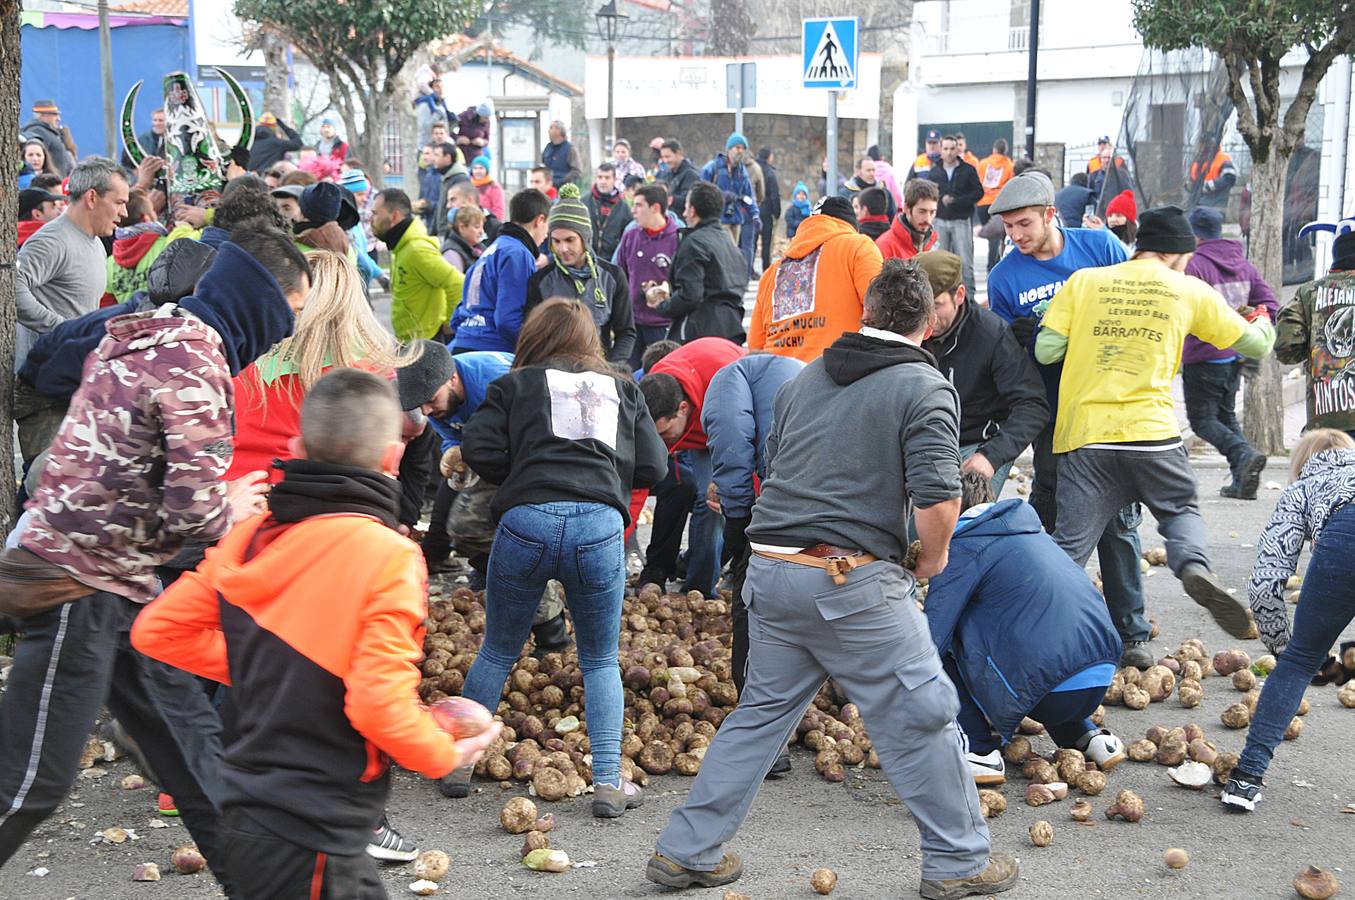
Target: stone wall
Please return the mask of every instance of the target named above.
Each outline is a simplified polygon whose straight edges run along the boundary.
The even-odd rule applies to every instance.
[[[746,113],[744,133],[753,157],[763,145],[774,149],[777,170],[784,206],[796,181],[803,180],[809,186],[813,200],[818,194],[817,183],[826,146],[826,121],[823,117],[801,116],[775,116]],[[725,114],[666,116],[619,119],[617,124],[619,135],[629,140],[636,155],[649,164],[648,144],[655,136],[674,137],[680,141],[688,158],[699,168],[724,149],[725,141],[734,128],[733,112]],[[867,134],[865,120],[839,119],[839,169],[844,176],[850,176],[854,168],[854,160],[865,154]]]

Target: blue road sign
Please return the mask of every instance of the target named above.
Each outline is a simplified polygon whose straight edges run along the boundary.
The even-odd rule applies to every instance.
[[[803,87],[840,90],[856,88],[859,57],[859,20],[855,17],[805,18],[802,23]]]

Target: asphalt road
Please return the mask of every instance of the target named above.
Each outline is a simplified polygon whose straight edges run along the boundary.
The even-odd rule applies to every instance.
[[[1307,863],[1331,869],[1355,885],[1355,815],[1342,814],[1355,799],[1348,768],[1355,735],[1355,711],[1340,707],[1331,688],[1312,688],[1303,735],[1281,747],[1259,810],[1250,816],[1224,813],[1213,786],[1200,794],[1174,786],[1161,766],[1126,762],[1112,774],[1107,792],[1090,800],[1097,812],[1087,826],[1070,821],[1067,801],[1032,810],[1023,803],[1025,782],[1017,775],[1005,786],[1009,810],[991,822],[994,846],[1020,857],[1024,881],[1008,896],[1030,898],[1294,897],[1289,881]],[[643,869],[655,837],[691,783],[680,775],[652,779],[645,806],[609,823],[591,818],[587,797],[539,806],[557,815],[553,846],[594,865],[555,875],[529,872],[517,861],[521,840],[498,827],[498,810],[507,798],[523,792],[487,784],[466,801],[446,800],[420,778],[400,773],[389,805],[394,823],[424,848],[445,849],[453,863],[438,897],[622,898],[659,896],[665,892],[644,880]],[[746,874],[736,889],[756,899],[813,897],[807,878],[816,867],[829,866],[839,874],[837,898],[915,897],[919,875],[918,835],[909,815],[878,770],[850,770],[845,784],[829,784],[814,774],[809,752],[796,750],[792,777],[765,785],[730,849],[743,857]],[[189,839],[181,823],[154,829],[154,788],[126,791],[118,785],[132,766],[120,760],[97,779],[79,778],[73,795],[0,873],[0,897],[30,900],[221,897],[211,877],[173,875],[168,864],[172,849]],[[1228,585],[1244,591],[1257,536],[1279,493],[1263,490],[1260,502],[1218,500],[1223,471],[1207,459],[1197,469],[1216,567]],[[1222,709],[1240,698],[1225,678],[1206,678],[1204,706],[1183,710],[1173,697],[1140,713],[1112,706],[1106,724],[1130,742],[1152,725],[1200,724],[1221,750],[1241,750],[1244,733],[1226,730],[1218,720]],[[1199,636],[1212,652],[1235,645],[1186,598],[1166,568],[1153,568],[1147,582],[1150,614],[1163,629],[1154,646],[1167,654],[1186,638]],[[1140,823],[1107,822],[1101,814],[1118,789],[1129,787],[1142,795],[1148,812]],[[391,866],[383,871],[391,897],[410,896],[411,866]],[[1026,830],[1038,818],[1053,823],[1056,838],[1049,848],[1032,847]],[[91,844],[110,825],[136,829],[138,839],[121,845]],[[157,861],[165,875],[157,884],[130,881],[135,863]],[[1179,872],[1166,869],[1160,858],[1168,846],[1187,849],[1192,862]],[[1161,546],[1149,522],[1144,523],[1144,546]],[[1276,460],[1266,478],[1280,479],[1283,461]],[[1259,642],[1240,642],[1254,656],[1264,652]],[[1036,747],[1052,750],[1046,737]]]

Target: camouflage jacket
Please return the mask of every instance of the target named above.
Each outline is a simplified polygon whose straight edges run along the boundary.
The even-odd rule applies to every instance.
[[[171,559],[187,539],[214,543],[231,524],[223,475],[232,457],[232,381],[219,334],[200,320],[169,304],[154,310],[119,317],[108,322],[106,335],[86,360],[83,377],[53,444],[38,488],[29,505],[30,522],[20,544],[89,586],[147,603],[159,591],[153,567]]]
[[[1324,427],[1355,432],[1355,272],[1334,271],[1327,276],[1302,286],[1291,300],[1280,309],[1276,325],[1275,353],[1280,362],[1288,364],[1302,363],[1308,382],[1308,428]]]

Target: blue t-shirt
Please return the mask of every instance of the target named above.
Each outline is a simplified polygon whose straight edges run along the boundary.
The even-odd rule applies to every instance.
[[[513,354],[496,351],[474,351],[457,354],[452,358],[465,393],[465,399],[455,411],[445,419],[429,416],[429,422],[441,438],[442,453],[461,442],[462,429],[485,399],[488,387],[492,382],[509,371],[514,361]]]
[[[1106,229],[1060,228],[1065,241],[1061,254],[1046,260],[1039,260],[1014,250],[1006,254],[989,274],[987,289],[990,309],[1009,323],[1022,316],[1033,316],[1038,320],[1051,300],[1071,274],[1081,269],[1114,265],[1125,261],[1129,258],[1124,246],[1113,233]],[[1057,410],[1058,388],[1062,367],[1061,362],[1047,366],[1036,363],[1046,388],[1051,410]]]

